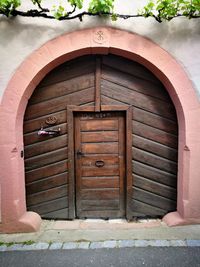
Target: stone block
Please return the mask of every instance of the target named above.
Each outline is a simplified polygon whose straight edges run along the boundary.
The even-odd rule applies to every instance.
[[[63,243],[61,242],[54,242],[56,243],[52,243],[49,248],[51,250],[58,250],[62,248]]]
[[[186,240],[186,242],[187,246],[194,247],[200,247],[200,240]]]
[[[119,248],[126,247],[134,247],[135,245],[135,240],[122,240],[118,241],[118,246]]]
[[[76,249],[78,247],[78,243],[76,242],[66,242],[68,243],[64,243],[62,249]]]

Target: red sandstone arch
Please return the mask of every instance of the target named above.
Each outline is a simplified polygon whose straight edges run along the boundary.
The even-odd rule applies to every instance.
[[[175,106],[177,113],[179,128],[179,148],[178,171],[178,188],[177,211],[166,215],[163,219],[168,225],[179,225],[200,222],[200,197],[199,193],[200,183],[200,170],[199,166],[200,158],[200,141],[199,137],[200,127],[200,104],[190,81],[180,65],[165,51],[157,45],[143,37],[121,30],[101,27],[99,28],[88,29],[66,34],[48,42],[40,48],[32,53],[21,65],[17,70],[11,79],[7,87],[3,96],[0,112],[0,128],[1,196],[2,221],[0,228],[1,232],[29,232],[38,230],[40,226],[41,220],[39,215],[33,212],[26,212],[24,169],[24,163],[20,153],[23,151],[23,118],[28,100],[37,85],[48,72],[60,64],[75,57],[87,54],[97,53],[104,54],[111,53],[132,59],[142,64],[152,71],[162,82],[169,93]]]

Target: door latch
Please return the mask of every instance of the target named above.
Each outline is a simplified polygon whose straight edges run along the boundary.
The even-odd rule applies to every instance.
[[[83,155],[84,157],[84,153],[82,153],[79,149],[76,153],[78,158],[82,157]]]

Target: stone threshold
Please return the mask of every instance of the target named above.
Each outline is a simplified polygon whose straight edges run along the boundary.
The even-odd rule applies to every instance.
[[[38,232],[28,233],[4,234],[0,234],[0,243],[1,249],[14,246],[16,244],[24,249],[30,249],[36,245],[34,244],[45,244],[45,249],[50,248],[51,244],[61,244],[61,248],[68,246],[63,244],[73,244],[74,248],[79,248],[88,244],[88,248],[93,248],[95,242],[99,242],[100,246],[106,247],[108,241],[110,245],[114,241],[116,245],[115,247],[120,247],[120,244],[130,243],[136,246],[142,242],[149,246],[153,244],[155,245],[156,240],[162,240],[166,244],[171,246],[174,241],[177,245],[181,239],[182,240],[181,244],[186,245],[186,240],[200,240],[200,225],[192,225],[169,227],[166,224],[159,220],[144,220],[136,222],[128,222],[125,220],[88,220],[61,221],[51,220],[43,220],[40,230]]]
[[[98,230],[110,229],[113,230],[124,229],[145,228],[159,227],[164,224],[160,219],[147,219],[137,220],[137,222],[133,221],[128,222],[127,220],[123,219],[112,219],[108,220],[98,219],[90,219],[80,220],[76,219],[78,220],[68,221],[53,221],[51,225],[52,229],[55,230],[93,230],[91,229]]]

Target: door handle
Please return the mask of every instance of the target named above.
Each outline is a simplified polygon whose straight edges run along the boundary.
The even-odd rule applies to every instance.
[[[38,132],[38,135],[41,136],[56,136],[60,134],[61,130],[60,128],[56,129],[45,129],[41,128]]]
[[[104,166],[104,164],[105,164],[103,160],[98,160],[95,162],[95,166],[99,168]]]
[[[84,152],[83,154],[81,150],[78,150],[76,153],[78,158],[82,157],[83,155],[84,157]]]

